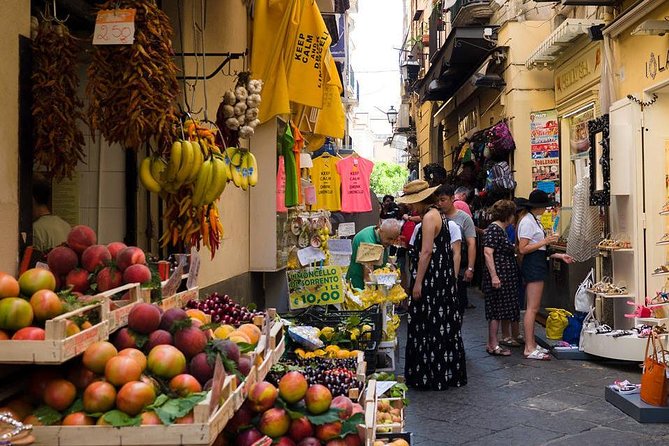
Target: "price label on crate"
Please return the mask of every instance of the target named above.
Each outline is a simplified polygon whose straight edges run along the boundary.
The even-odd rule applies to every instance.
[[[114,9],[112,10],[100,10],[97,15],[94,32],[93,45],[130,45],[134,43],[136,9]]]
[[[338,304],[344,302],[344,295],[342,283],[342,275],[340,267],[329,266],[304,269],[287,272],[288,285],[289,289],[289,306],[291,310],[303,308],[315,305],[323,305]]]

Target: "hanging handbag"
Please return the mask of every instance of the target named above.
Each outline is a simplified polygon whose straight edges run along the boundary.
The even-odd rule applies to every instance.
[[[594,280],[594,269],[591,269],[589,273],[583,281],[579,286],[575,294],[574,307],[576,311],[585,313],[589,312],[594,305],[594,295],[586,291],[593,286]]]
[[[586,333],[596,333],[596,331],[599,326],[599,321],[595,317],[595,308],[593,307],[587,314],[583,320],[582,324],[581,331],[579,338],[579,351],[584,351],[584,341],[586,337],[583,335]]]
[[[641,400],[651,405],[658,406],[666,406],[669,393],[669,387],[666,374],[667,372],[666,351],[661,347],[661,359],[656,345],[659,341],[653,332],[648,337],[644,358],[644,362],[643,371],[641,379],[641,387],[640,396]],[[649,348],[652,343],[653,350],[652,354],[648,356]]]
[[[566,310],[554,308],[545,308],[549,313],[546,322],[546,335],[548,339],[557,340],[561,340],[563,335],[564,330],[568,324],[567,316],[573,316],[573,314]]]
[[[510,130],[505,121],[501,121],[487,130],[486,134],[490,151],[491,157],[495,159],[505,159],[509,154],[515,150],[516,145]]]

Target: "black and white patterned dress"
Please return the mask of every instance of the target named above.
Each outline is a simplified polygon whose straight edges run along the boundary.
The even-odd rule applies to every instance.
[[[405,359],[405,373],[406,383],[413,388],[428,390],[444,390],[449,387],[458,387],[467,384],[465,354],[461,331],[462,317],[459,310],[456,288],[456,275],[454,269],[448,224],[447,220],[442,218],[442,226],[434,241],[432,256],[422,284],[422,297],[418,300],[411,300],[409,311],[408,336]],[[418,261],[417,255],[422,245],[422,231],[418,231],[415,244],[412,274],[415,279]]]
[[[492,222],[485,231],[483,239],[484,248],[486,247],[494,249],[493,258],[497,275],[501,282],[501,287],[497,289],[493,288],[490,274],[486,266],[482,284],[482,290],[485,296],[485,312],[487,320],[499,320],[520,321],[520,312],[518,295],[519,275],[519,270],[515,256],[515,246],[509,239],[505,230]]]

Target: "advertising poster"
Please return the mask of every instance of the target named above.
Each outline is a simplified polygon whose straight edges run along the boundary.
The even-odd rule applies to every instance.
[[[335,266],[320,267],[296,270],[292,271],[287,271],[287,276],[289,292],[289,308],[292,310],[304,308],[314,305],[326,305],[342,303],[344,299],[342,284],[342,273],[340,268]]]
[[[560,202],[560,157],[559,134],[558,119],[556,110],[530,112],[530,138],[532,162],[532,186],[546,192],[557,201]]]

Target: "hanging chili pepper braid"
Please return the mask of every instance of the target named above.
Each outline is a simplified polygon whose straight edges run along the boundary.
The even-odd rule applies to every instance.
[[[42,21],[39,26],[37,35],[33,41],[32,106],[33,125],[35,138],[34,154],[35,164],[44,167],[55,180],[61,180],[66,177],[71,178],[79,161],[84,161],[84,137],[77,121],[84,122],[83,103],[77,96],[79,81],[77,70],[77,59],[81,50],[76,38],[72,36],[65,25],[56,22]]]
[[[93,59],[88,69],[89,82],[86,90],[90,101],[88,112],[91,130],[99,130],[107,141],[121,144],[124,148],[136,150],[146,142],[153,142],[161,153],[165,153],[176,138],[176,99],[178,94],[177,67],[172,46],[172,29],[168,16],[158,8],[154,0],[121,0],[104,2],[99,9],[111,9],[115,7],[136,9],[135,26],[135,39],[133,45],[95,45],[93,52]]]

